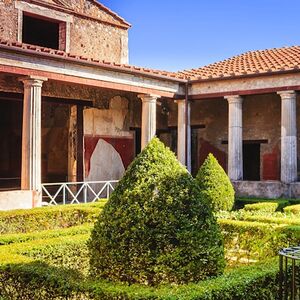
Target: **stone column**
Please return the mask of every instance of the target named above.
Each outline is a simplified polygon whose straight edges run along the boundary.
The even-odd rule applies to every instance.
[[[34,201],[36,205],[40,205],[41,201],[41,128],[41,90],[43,82],[47,80],[46,78],[34,77],[28,77],[20,79],[24,85],[23,117],[22,142],[22,156],[21,179],[21,186],[22,190],[30,190],[35,192]]]
[[[242,97],[234,95],[235,96],[230,96],[224,97],[227,99],[229,106],[229,111],[228,134],[228,175],[231,180],[243,180],[243,144],[242,129],[243,131],[242,122],[242,104],[243,100]]]
[[[187,136],[186,117],[186,104],[184,99],[182,100],[177,100],[176,102],[178,105],[178,116],[177,137],[177,157],[179,161],[180,161],[182,165],[186,165],[186,140]]]
[[[153,95],[148,95],[143,94],[138,96],[142,101],[142,115],[141,136],[141,149],[143,150],[146,146],[156,134],[156,109],[157,99],[161,96]]]
[[[281,98],[281,181],[285,183],[289,183],[297,181],[297,137],[296,114],[296,91],[283,91],[278,93]]]
[[[183,100],[175,100],[178,105],[178,116],[177,139],[177,158],[184,166],[185,164],[190,172],[191,156],[191,141],[190,134],[191,136],[190,125],[190,102],[186,107],[186,102],[183,98]]]

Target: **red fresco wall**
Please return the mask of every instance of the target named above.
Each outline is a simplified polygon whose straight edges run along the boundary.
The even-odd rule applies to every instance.
[[[208,142],[202,139],[200,139],[200,146],[198,151],[199,163],[199,168],[203,164],[209,153],[212,153],[226,172],[227,169],[227,162],[226,164],[227,158],[226,153],[220,150]]]
[[[89,173],[90,169],[90,160],[92,155],[99,140],[99,139],[103,139],[104,140],[113,146],[120,155],[124,165],[125,169],[126,169],[133,160],[134,158],[134,139],[130,137],[119,137],[99,136],[85,136],[84,139],[84,144],[85,152],[84,150],[85,167],[85,171],[86,177]]]
[[[279,147],[275,147],[271,153],[264,154],[263,157],[263,172],[262,179],[265,180],[279,180],[280,178],[280,152]]]

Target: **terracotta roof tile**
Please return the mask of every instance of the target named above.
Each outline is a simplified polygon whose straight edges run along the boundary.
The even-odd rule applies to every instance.
[[[191,80],[204,80],[238,76],[245,76],[259,74],[264,74],[276,72],[298,70],[300,66],[300,46],[293,46],[291,47],[287,47],[247,52],[237,56],[234,56],[228,59],[195,69],[185,70],[178,72],[178,74],[182,75]]]
[[[16,42],[9,41],[0,39],[0,48],[8,49],[17,51],[18,50],[24,51],[27,53],[37,54],[42,55],[56,57],[62,59],[71,59],[75,61],[79,61],[84,63],[88,63],[104,67],[110,67],[117,70],[127,72],[133,72],[155,77],[165,77],[166,79],[179,80],[184,80],[187,78],[180,73],[157,70],[130,65],[116,63],[103,60],[102,61],[93,59],[64,52],[64,51],[47,48],[28,44]]]

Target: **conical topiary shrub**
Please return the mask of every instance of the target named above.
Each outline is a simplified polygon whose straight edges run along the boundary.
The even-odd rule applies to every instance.
[[[196,179],[199,185],[202,194],[204,198],[208,199],[214,212],[224,210],[229,211],[233,208],[234,202],[234,190],[230,180],[224,170],[220,165],[215,157],[210,153],[201,167],[198,172]]]
[[[224,266],[223,244],[219,228],[208,203],[201,195],[196,182],[187,171],[177,160],[174,154],[155,137],[129,167],[105,206],[94,227],[88,245],[90,253],[90,270],[93,277],[125,282],[155,285],[161,283],[181,283],[199,280],[222,273]]]

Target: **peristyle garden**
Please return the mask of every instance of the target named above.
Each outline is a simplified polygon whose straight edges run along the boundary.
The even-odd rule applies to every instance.
[[[0,299],[186,299],[206,300],[211,299],[278,299],[278,251],[282,248],[299,244],[300,237],[300,200],[290,199],[247,199],[235,198],[233,188],[226,174],[215,158],[210,154],[194,179],[177,160],[174,154],[155,137],[129,167],[120,181],[110,199],[88,204],[59,206],[4,212],[0,212]]]

